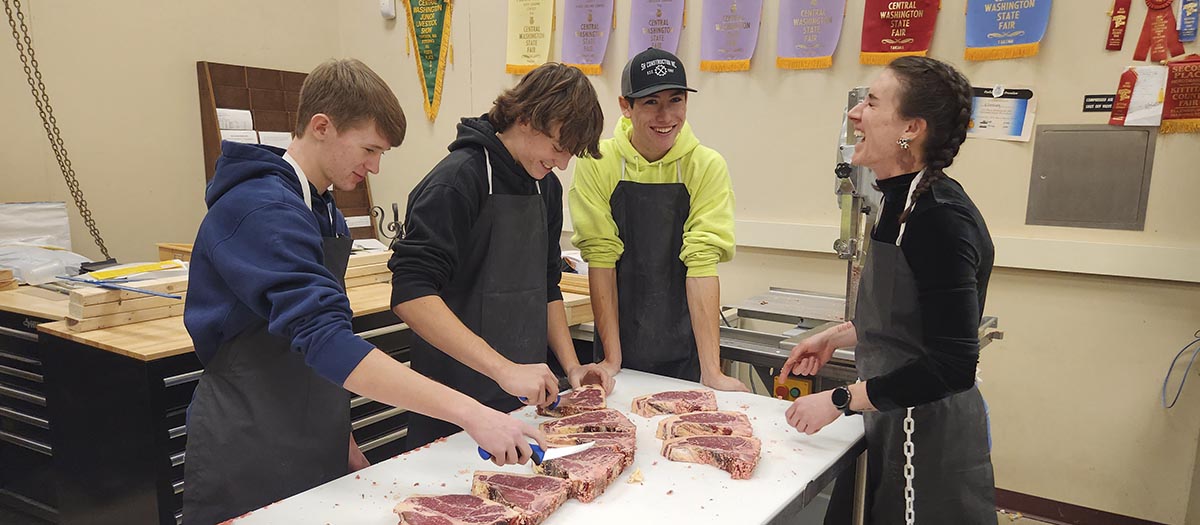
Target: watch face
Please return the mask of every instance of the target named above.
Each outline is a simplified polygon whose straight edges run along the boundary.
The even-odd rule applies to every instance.
[[[845,408],[849,402],[849,391],[844,387],[839,387],[832,390],[831,399],[834,405],[838,408]]]

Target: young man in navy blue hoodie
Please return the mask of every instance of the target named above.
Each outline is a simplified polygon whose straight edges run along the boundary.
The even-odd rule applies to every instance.
[[[411,350],[412,368],[503,412],[528,404],[546,405],[555,401],[559,383],[546,364],[548,347],[552,350],[574,388],[585,382],[601,384],[611,393],[613,382],[607,371],[595,364],[580,365],[569,334],[559,283],[561,275],[562,184],[552,170],[566,168],[571,156],[599,156],[598,143],[604,118],[591,83],[578,68],[550,62],[525,75],[516,86],[501,93],[486,116],[462,119],[449,153],[409,194],[403,238],[393,245],[394,253],[389,265],[393,272],[392,310],[419,335]],[[410,418],[406,446],[416,447],[458,431],[458,423],[415,414]]]
[[[544,444],[541,432],[411,370],[352,333],[352,312],[342,283],[351,242],[347,225],[328,189],[350,190],[379,169],[380,156],[403,141],[406,123],[397,99],[382,79],[361,62],[353,59],[328,61],[311,72],[302,88],[294,140],[286,151],[271,147],[224,142],[214,178],[205,192],[209,210],[200,227],[194,247],[184,322],[205,369],[189,409],[185,472],[184,523],[211,525],[308,489],[368,465],[351,436],[348,391],[461,426],[500,464],[523,463],[531,456],[526,435]]]

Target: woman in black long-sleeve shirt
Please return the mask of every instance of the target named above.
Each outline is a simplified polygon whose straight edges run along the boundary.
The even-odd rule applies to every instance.
[[[872,169],[885,198],[861,278],[855,319],[804,341],[794,349],[780,374],[816,374],[837,348],[854,347],[859,376],[866,381],[797,399],[786,413],[788,424],[811,435],[843,414],[864,412],[868,450],[867,523],[943,523],[970,524],[995,522],[994,484],[983,401],[974,380],[979,353],[977,332],[993,262],[993,246],[984,220],[961,186],[944,173],[965,139],[971,112],[971,87],[967,80],[949,65],[928,58],[906,57],[894,61],[871,85],[868,99],[849,112],[858,141],[851,163]],[[850,518],[840,505],[831,504],[825,523],[844,523]],[[915,471],[911,484],[903,473]]]

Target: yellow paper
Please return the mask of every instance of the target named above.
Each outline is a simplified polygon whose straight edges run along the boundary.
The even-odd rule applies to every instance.
[[[555,0],[508,0],[508,37],[506,57],[506,72],[510,74],[524,74],[547,62],[549,58],[553,32]]]

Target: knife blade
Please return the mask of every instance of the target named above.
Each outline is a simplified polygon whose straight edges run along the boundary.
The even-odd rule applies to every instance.
[[[539,465],[546,461],[555,459],[579,453],[589,449],[595,445],[595,441],[582,444],[565,447],[556,447],[545,450],[533,443],[530,444],[533,454],[534,463]],[[491,454],[479,446],[478,451],[481,458],[486,460],[492,458]]]

